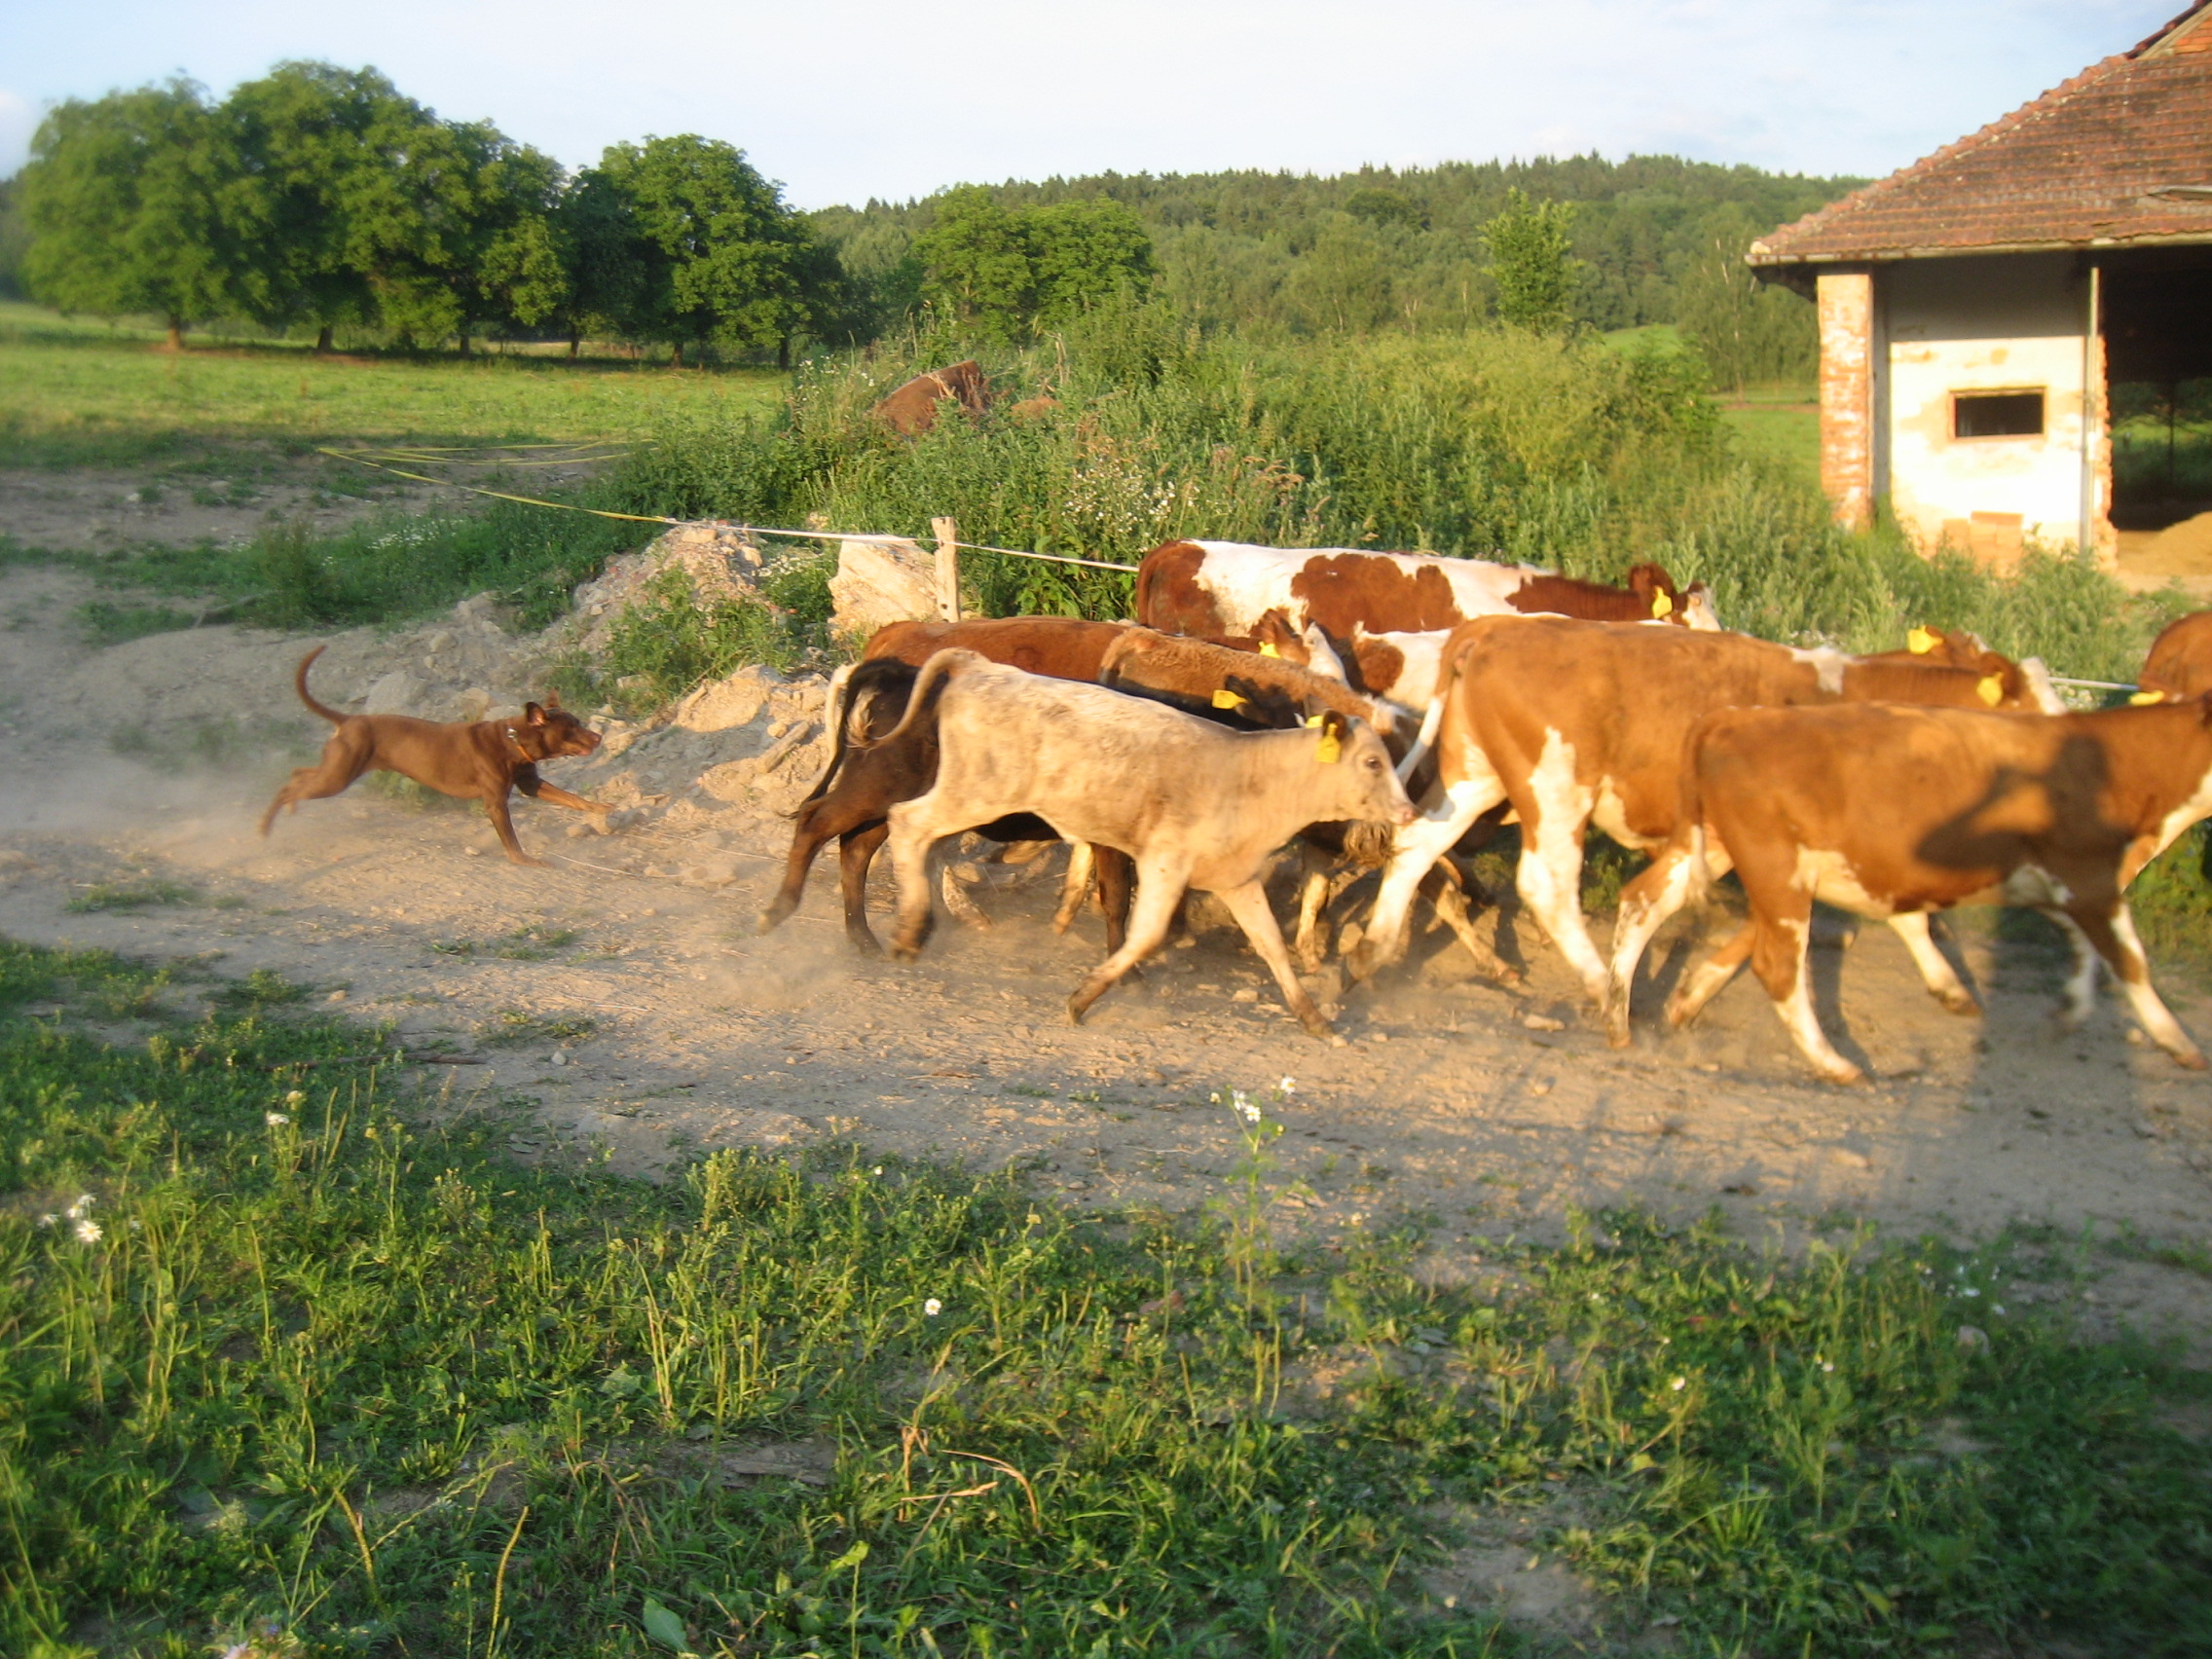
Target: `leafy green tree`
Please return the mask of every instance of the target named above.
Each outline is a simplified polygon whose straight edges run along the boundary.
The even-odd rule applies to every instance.
[[[835,252],[816,245],[809,223],[784,203],[778,186],[763,177],[735,146],[691,134],[612,146],[577,183],[577,193],[593,206],[576,222],[593,239],[575,245],[594,262],[584,276],[595,305],[630,338],[667,341],[680,364],[687,343],[710,344],[741,353],[774,350],[787,361],[792,338],[818,329],[835,310]]]
[[[1517,187],[1508,191],[1504,207],[1481,232],[1496,295],[1497,313],[1502,320],[1540,332],[1561,333],[1574,322],[1574,296],[1583,263],[1572,255],[1573,203],[1564,202],[1533,203]]]
[[[1303,259],[1293,268],[1287,286],[1308,326],[1317,332],[1365,333],[1380,325],[1391,315],[1393,260],[1371,223],[1341,213],[1328,223]]]
[[[52,110],[34,136],[31,160],[19,178],[22,211],[33,240],[23,259],[23,275],[33,296],[65,312],[99,315],[153,314],[166,322],[171,349],[181,349],[185,327],[227,311],[255,309],[256,295],[241,291],[240,167],[224,132],[198,86],[179,79],[166,85],[112,93],[95,100],[70,100]]]
[[[1047,327],[1065,322],[1106,297],[1143,282],[1154,273],[1152,241],[1137,214],[1124,203],[1105,197],[1035,206],[1022,213],[1031,262],[1032,326]]]
[[[0,295],[15,298],[25,298],[22,274],[23,261],[29,244],[29,231],[21,209],[19,182],[17,178],[0,180]]]
[[[1009,209],[984,188],[969,185],[936,198],[932,226],[914,240],[912,252],[924,267],[923,299],[975,336],[997,344],[1011,344],[1046,327],[1067,322],[1103,298],[1149,279],[1154,270],[1152,241],[1137,214],[1124,203],[1102,197]]]
[[[1750,243],[1764,229],[1741,209],[1732,207],[1713,215],[1706,224],[1706,243],[1676,281],[1676,320],[1681,332],[1702,353],[1717,386],[1739,390],[1751,382],[1812,379],[1818,364],[1818,326],[1812,306],[1787,289],[1758,283],[1744,259]]]
[[[270,322],[307,321],[317,328],[317,349],[327,349],[338,326],[370,327],[424,344],[457,335],[464,351],[471,327],[529,327],[552,313],[567,296],[567,271],[553,219],[564,181],[559,166],[539,152],[515,144],[488,124],[452,124],[403,94],[378,71],[292,61],[236,89],[218,112],[244,169],[243,195],[255,232],[249,253],[257,315]]]
[[[1033,313],[1035,272],[1030,240],[1023,216],[1002,205],[989,191],[970,185],[949,191],[936,200],[931,227],[914,240],[913,254],[924,265],[923,301],[981,340],[1009,345],[1026,334]]]

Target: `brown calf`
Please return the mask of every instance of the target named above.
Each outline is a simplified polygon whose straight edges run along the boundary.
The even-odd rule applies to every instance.
[[[2147,694],[2157,693],[2165,700],[2177,701],[2212,691],[2212,611],[2198,611],[2179,618],[2162,630],[2152,645],[2139,678],[2140,692],[2146,701],[2155,700]]]
[[[902,435],[916,436],[933,428],[940,402],[951,398],[971,417],[982,415],[988,406],[987,379],[978,363],[971,359],[914,377],[895,389],[873,407],[872,414]]]
[[[1517,887],[1531,913],[1574,967],[1593,1000],[1607,1008],[1621,973],[1618,928],[1612,971],[1591,941],[1579,901],[1583,836],[1592,822],[1623,846],[1651,850],[1675,831],[1683,738],[1702,715],[1722,707],[1876,700],[1979,706],[2003,690],[1973,671],[1907,662],[1867,662],[1829,650],[1798,650],[1732,634],[1535,617],[1477,619],[1456,631],[1445,656],[1442,717],[1436,740],[1437,781],[1425,796],[1422,819],[1399,837],[1368,935],[1349,959],[1353,974],[1366,975],[1404,951],[1407,907],[1420,875],[1486,812],[1508,801],[1522,825]],[[1947,965],[1932,946],[1914,952],[1939,996],[1966,998]],[[1616,1035],[1625,1037],[1625,1002]]]
[[[2146,1033],[2184,1066],[2202,1069],[2202,1054],[2157,996],[2121,893],[2141,867],[2212,808],[2212,703],[2046,717],[1877,706],[1726,710],[1705,718],[1689,735],[1677,833],[1622,898],[1662,919],[1708,879],[1707,848],[1724,845],[1751,904],[1749,956],[1801,1053],[1829,1080],[1854,1083],[1862,1073],[1833,1049],[1818,1023],[1807,983],[1806,952],[1814,901],[1885,919],[1979,903],[2034,905],[2058,922],[2075,940],[2078,968],[2068,986],[2067,1017],[2077,1023],[2091,1011],[2097,958],[2111,965]],[[1721,988],[1745,955],[1741,940],[1687,977],[1667,1007],[1669,1022],[1681,1025]]]

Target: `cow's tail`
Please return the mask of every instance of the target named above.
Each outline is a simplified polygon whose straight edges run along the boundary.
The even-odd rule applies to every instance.
[[[1440,692],[1428,705],[1414,742],[1395,769],[1401,786],[1405,785],[1433,746],[1443,718],[1445,699]]]
[[[319,645],[307,652],[298,664],[295,675],[295,688],[300,699],[310,711],[335,725],[344,722],[349,717],[321,703],[310,691],[308,682],[310,668],[326,647]]]
[[[825,771],[794,811],[795,816],[830,791],[852,748],[863,741],[871,698],[908,694],[915,671],[898,658],[884,657],[841,667],[832,678],[825,713],[831,739],[831,756]]]
[[[2065,714],[2067,707],[2057,690],[2046,665],[2040,657],[2031,656],[2020,660],[2017,666],[2028,694],[2037,707],[2045,714]]]
[[[1683,904],[1702,908],[1710,903],[1714,879],[1708,856],[1708,841],[1701,783],[1702,737],[1704,721],[1689,733],[1683,748],[1677,798],[1676,841],[1682,849],[1686,882]]]
[[[932,718],[947,681],[972,667],[987,664],[989,659],[977,652],[962,648],[937,651],[926,661],[916,678],[900,722],[883,740],[887,744],[901,739],[921,719]]]

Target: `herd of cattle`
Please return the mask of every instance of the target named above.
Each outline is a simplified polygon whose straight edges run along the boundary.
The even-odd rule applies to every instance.
[[[1074,1019],[1167,937],[1190,887],[1223,901],[1309,1033],[1334,1035],[1297,971],[1318,969],[1330,948],[1329,905],[1361,872],[1382,870],[1372,913],[1334,940],[1356,979],[1404,954],[1414,901],[1423,898],[1492,975],[1512,977],[1467,924],[1471,881],[1457,862],[1499,823],[1519,824],[1519,895],[1582,980],[1615,1045],[1629,1041],[1629,997],[1642,950],[1665,920],[1733,866],[1749,903],[1749,925],[1681,981],[1665,1008],[1671,1025],[1691,1019],[1748,957],[1805,1058],[1838,1083],[1862,1074],[1829,1044],[1814,1014],[1805,964],[1814,901],[1890,922],[1944,1007],[1972,1014],[1975,1002],[1929,933],[1931,912],[1972,902],[2032,905],[2055,919],[2077,946],[2065,1012],[2085,1015],[2102,957],[2151,1038],[2187,1067],[2205,1061],[2154,990],[2122,892],[2148,862],[2212,808],[2212,612],[2176,622],[2154,646],[2132,707],[2067,713],[2038,661],[2009,662],[1969,636],[1915,630],[1906,649],[1870,656],[1784,646],[1724,630],[1702,584],[1683,589],[1648,564],[1616,588],[1520,567],[1426,556],[1176,541],[1143,559],[1132,624],[1045,617],[890,625],[832,684],[830,764],[799,810],[783,884],[760,921],[765,932],[793,913],[817,851],[838,838],[847,936],[874,951],[864,904],[869,863],[888,839],[900,893],[893,955],[918,953],[933,924],[932,846],[960,830],[1010,843],[1075,842],[1058,926],[1064,929],[1095,880],[1110,953],[1069,999]],[[1593,941],[1579,903],[1584,837],[1591,825],[1652,861],[1623,893],[1609,956]],[[1295,938],[1287,945],[1263,888],[1277,850],[1295,840],[1305,856]]]

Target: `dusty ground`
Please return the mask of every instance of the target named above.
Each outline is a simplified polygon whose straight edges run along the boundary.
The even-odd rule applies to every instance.
[[[365,515],[387,511],[416,512],[461,505],[479,499],[458,490],[417,483],[317,456],[286,457],[272,449],[235,445],[222,470],[210,471],[203,462],[162,468],[0,468],[0,532],[26,547],[101,552],[153,542],[185,547],[205,539],[228,545],[247,541],[273,514],[327,535]],[[566,482],[564,475],[538,482]]]
[[[231,977],[273,968],[365,1019],[393,1021],[409,1048],[480,1062],[421,1069],[459,1090],[531,1099],[539,1125],[518,1148],[599,1142],[624,1166],[656,1169],[678,1149],[851,1135],[880,1149],[1034,1166],[1041,1181],[1084,1204],[1192,1206],[1217,1194],[1242,1148],[1211,1091],[1295,1081],[1278,1154],[1285,1229],[1328,1235],[1410,1212],[1434,1218],[1444,1273],[1485,1235],[1557,1235],[1567,1207],[1633,1203],[1682,1215],[1719,1205],[1750,1235],[1862,1217],[1891,1232],[1986,1238],[2012,1222],[2198,1249],[2212,1239],[2212,1085],[2131,1040],[2112,999],[2080,1036],[2049,1024],[2063,959],[2045,943],[1965,924],[1954,935],[1990,1010],[1982,1021],[1943,1014],[1885,928],[1816,955],[1827,1021],[1878,1080],[1853,1091],[1811,1082],[1755,984],[1740,979],[1687,1034],[1653,1029],[1662,986],[1641,998],[1637,1048],[1608,1051],[1533,927],[1508,919],[1500,939],[1531,966],[1530,984],[1510,994],[1470,977],[1455,946],[1382,988],[1346,997],[1339,1050],[1306,1039],[1232,932],[1207,931],[1068,1027],[1062,1000],[1102,948],[1095,916],[1054,938],[1050,879],[984,893],[991,932],[945,924],[918,966],[861,959],[844,945],[826,866],[798,916],[767,939],[752,930],[788,832],[779,815],[819,766],[822,682],[737,682],[662,730],[620,729],[604,756],[548,770],[628,807],[614,835],[568,835],[573,815],[518,800],[520,833],[553,867],[512,866],[473,811],[413,808],[368,789],[305,807],[262,842],[253,824],[283,767],[268,745],[310,751],[323,730],[292,702],[287,680],[304,642],[215,627],[90,651],[66,623],[78,577],[21,567],[0,577],[0,722],[11,769],[0,802],[0,934],[110,947]],[[2177,1330],[2212,1364],[2212,1281],[2133,1252],[2099,1254],[2092,1316]],[[317,686],[335,701],[498,644],[480,617],[384,638],[362,631],[334,645]],[[150,878],[192,888],[198,902],[85,914],[64,908],[93,887]],[[2178,974],[2164,984],[2182,1018],[2212,1038],[2212,1004]],[[1662,977],[1677,971],[1690,941],[1679,936],[1652,953]],[[218,719],[236,741],[197,741]],[[547,1033],[590,1020],[585,1039]]]

